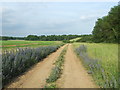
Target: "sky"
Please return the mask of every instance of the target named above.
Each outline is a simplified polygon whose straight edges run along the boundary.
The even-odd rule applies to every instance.
[[[98,18],[100,18],[106,15],[107,15],[111,8],[117,5],[119,3],[117,2],[1,2],[0,5],[0,27],[2,30],[2,35],[5,36],[16,36],[18,37],[30,35],[30,34],[35,35],[51,35],[56,34],[54,35],[71,34],[91,34],[92,31]]]

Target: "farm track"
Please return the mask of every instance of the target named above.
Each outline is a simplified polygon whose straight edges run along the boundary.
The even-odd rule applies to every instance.
[[[55,52],[50,55],[42,61],[37,64],[34,66],[27,72],[23,75],[22,75],[19,77],[13,82],[9,85],[8,84],[7,88],[43,88],[46,82],[46,78],[50,75],[51,69],[53,68],[53,64],[60,54],[62,50],[63,50],[66,45],[64,45],[64,46],[60,48]]]
[[[65,57],[65,59],[63,73],[61,76],[62,77],[58,79],[56,83],[58,88],[98,88],[94,82],[91,76],[89,75],[88,74],[86,70],[82,64],[79,59],[74,52],[71,44],[69,44],[68,47]],[[59,56],[61,52],[67,45],[65,45],[59,49],[54,53],[53,53],[46,58],[45,59],[34,66],[27,72],[23,75],[18,78],[12,83],[10,85],[9,84],[7,88],[44,88],[44,85],[45,87],[47,77],[49,76],[51,71],[54,66],[53,64],[55,61]]]
[[[75,54],[74,52],[71,44],[69,44],[68,48],[65,58],[65,60],[63,74],[62,74],[60,79],[58,79],[57,83],[58,87],[63,88],[99,88],[95,85],[94,81],[93,81],[91,76],[87,74],[87,72],[83,66],[79,59]]]

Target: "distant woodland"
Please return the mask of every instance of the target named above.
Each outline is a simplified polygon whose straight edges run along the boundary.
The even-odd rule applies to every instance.
[[[35,35],[29,35],[26,37],[10,37],[4,36],[0,38],[3,40],[18,40],[16,39],[21,40],[26,40],[39,41],[60,41],[73,39],[81,36],[79,35],[47,35],[49,36],[43,35],[39,36]]]

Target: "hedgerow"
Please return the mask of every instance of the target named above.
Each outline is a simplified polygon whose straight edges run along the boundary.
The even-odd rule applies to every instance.
[[[3,86],[9,83],[11,80],[12,79],[23,73],[29,68],[33,65],[39,62],[40,61],[41,61],[47,56],[51,53],[56,51],[60,46],[47,46],[47,47],[31,48],[19,48],[15,50],[9,51],[7,50],[3,52],[2,57],[2,78]]]

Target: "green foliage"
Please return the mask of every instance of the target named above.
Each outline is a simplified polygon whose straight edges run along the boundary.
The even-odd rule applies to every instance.
[[[39,36],[33,35],[29,35],[24,39],[29,40],[34,40],[47,41],[59,41],[68,40],[79,37],[79,35],[51,35],[47,36],[43,35]]]
[[[91,35],[85,35],[81,36],[81,38],[75,41],[78,42],[90,42],[88,43],[93,42],[93,36]]]
[[[49,88],[57,88],[56,84],[55,83],[51,83],[47,85],[46,85],[43,90],[54,90]]]
[[[12,37],[4,36],[0,36],[0,40],[24,40],[26,38],[22,37]]]
[[[50,46],[46,47],[32,48],[20,48],[13,51],[7,51],[7,50],[3,52],[2,57],[2,67],[3,73],[2,71],[3,86],[8,83],[9,83],[10,80],[16,77],[24,72],[30,67],[36,63],[40,61],[51,53],[56,51],[59,47],[60,46]]]
[[[68,40],[63,40],[63,43],[70,43],[70,41]]]
[[[24,39],[26,40],[30,40],[34,41],[35,40],[39,40],[39,37],[36,35],[29,35]]]
[[[92,33],[93,33],[94,41],[95,42],[103,42],[114,43],[118,43],[119,42],[120,44],[120,36],[119,38],[120,34],[120,29],[119,31],[120,27],[120,5],[119,5],[117,6],[116,6],[112,8],[111,9],[107,16],[102,17],[104,18],[99,18],[97,22],[96,23],[96,24]]]

